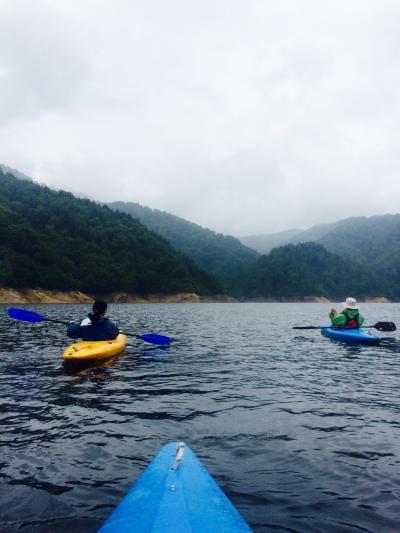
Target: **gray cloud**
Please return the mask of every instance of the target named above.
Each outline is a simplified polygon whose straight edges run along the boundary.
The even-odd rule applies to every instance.
[[[53,186],[81,192],[102,201],[122,199],[164,209],[219,231],[237,234],[275,231],[292,227],[302,227],[354,215],[367,215],[398,211],[400,191],[398,184],[400,99],[398,95],[400,72],[398,64],[400,6],[396,1],[358,0],[330,2],[286,0],[274,4],[257,0],[205,2],[182,0],[144,2],[120,0],[111,3],[91,0],[63,2],[52,0],[0,0],[0,161]]]
[[[0,28],[0,104],[0,117],[3,122],[25,119],[35,119],[44,112],[65,110],[74,106],[90,69],[90,64],[84,61],[79,44],[74,41],[71,28],[64,24],[62,19],[44,2],[33,3],[26,0],[20,0],[16,2],[1,2],[0,9],[2,6]]]

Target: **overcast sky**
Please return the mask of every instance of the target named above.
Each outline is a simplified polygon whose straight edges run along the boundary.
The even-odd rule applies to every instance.
[[[124,200],[162,209],[215,230],[236,235],[271,232],[328,222],[351,216],[400,212],[400,2],[396,0],[112,0],[0,0],[0,161],[52,187],[83,193],[100,201]]]

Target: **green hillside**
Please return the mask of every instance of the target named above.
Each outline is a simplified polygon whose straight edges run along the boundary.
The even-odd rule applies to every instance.
[[[362,263],[369,264],[379,262],[388,258],[395,252],[400,249],[400,215],[382,215],[384,216],[361,217],[355,217],[346,219],[339,222],[328,232],[317,241],[330,250],[342,256]]]
[[[307,242],[314,242],[322,244],[331,251],[360,262],[380,261],[383,257],[388,256],[400,246],[400,215],[387,215],[364,217],[352,217],[333,223],[317,225],[303,231],[290,230],[283,232],[265,235],[257,235],[241,238],[242,242],[256,250],[267,253],[274,247],[289,244],[297,244]]]
[[[376,272],[379,279],[384,280],[385,286],[385,291],[389,299],[400,301],[400,247],[376,261],[374,264],[374,269]]]
[[[73,290],[104,293],[122,291],[141,294],[154,293],[196,292],[202,294],[211,294],[221,292],[219,282],[171,246],[168,242],[128,215],[117,212],[88,200],[79,199],[66,192],[57,192],[29,181],[18,179],[0,169],[0,285],[18,288],[35,288]]]
[[[269,255],[260,256],[232,237],[218,234],[170,214],[131,203],[116,202],[107,207],[62,191],[55,191],[24,179],[19,179],[0,167],[0,286],[70,290],[98,293],[121,291],[140,294],[156,293],[196,292],[200,294],[215,294],[224,291],[240,297],[301,298],[312,295],[321,295],[333,299],[353,295],[357,297],[380,295],[395,300],[400,299],[400,215],[350,218],[333,224],[320,225],[291,237],[300,244],[287,244],[272,250]],[[300,242],[306,238],[314,238],[317,242]]]
[[[281,241],[281,244],[295,244],[307,242],[315,242],[323,245],[332,252],[352,261],[371,266],[385,261],[390,262],[390,257],[400,249],[400,214],[392,215],[388,214],[379,216],[363,217],[352,217],[333,223],[314,226],[292,237],[286,242]],[[272,234],[278,236],[280,234]]]
[[[358,263],[375,277],[378,283],[376,293],[381,294],[396,300],[400,299],[400,214],[365,217],[353,217],[338,222],[327,232],[316,241],[321,244],[329,250],[354,263]]]
[[[315,226],[290,238],[288,243],[293,244],[313,242],[324,246],[328,251],[341,257],[352,265],[356,264],[374,280],[374,293],[370,292],[369,294],[384,295],[391,299],[400,300],[400,214],[392,215],[388,214],[379,216],[365,217],[353,217],[330,224],[323,224]],[[267,237],[274,239],[278,244],[281,234],[274,234]],[[356,291],[351,291],[354,295]]]
[[[274,248],[288,244],[296,244],[308,242],[319,242],[325,235],[334,230],[338,223],[330,223],[328,224],[320,224],[312,227],[306,230],[291,229],[275,233],[250,235],[251,236],[240,237],[240,241],[246,246],[262,254],[267,254]]]
[[[320,245],[313,243],[303,243],[295,245],[287,245],[273,249],[269,255],[261,256],[256,264],[252,267],[237,280],[236,291],[237,295],[244,297],[280,297],[300,298],[312,295],[324,296],[331,299],[342,298],[349,295],[356,295],[360,297],[375,294],[378,286],[375,276],[363,267],[345,260],[339,256],[330,252]]]
[[[142,206],[136,203],[114,202],[108,205],[113,209],[127,213],[138,219],[149,228],[165,238],[176,248],[192,259],[199,266],[218,278],[225,290],[230,290],[232,286],[232,280],[251,265],[255,263],[258,257],[258,253],[246,247],[237,239],[230,236],[219,234],[166,212]]]
[[[292,237],[282,244],[298,244],[308,242],[319,242],[325,235],[334,230],[338,223],[326,223],[315,225],[308,229],[303,231]]]

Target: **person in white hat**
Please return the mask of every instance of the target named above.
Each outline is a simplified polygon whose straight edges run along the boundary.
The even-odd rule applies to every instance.
[[[353,329],[361,327],[365,320],[363,315],[359,311],[359,306],[355,298],[349,297],[342,303],[343,307],[343,311],[341,313],[337,313],[336,309],[331,309],[329,316],[331,320],[332,325],[336,327],[348,329]]]

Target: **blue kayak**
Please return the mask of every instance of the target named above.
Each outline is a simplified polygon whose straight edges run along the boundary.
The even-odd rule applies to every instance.
[[[213,533],[224,532],[228,533],[251,532],[250,528],[188,446],[175,442],[163,446],[159,452],[101,528],[100,533],[130,533]]]
[[[347,329],[331,327],[324,327],[320,329],[322,334],[323,335],[332,339],[344,341],[350,343],[376,344],[380,342],[381,338],[371,333],[367,330],[363,328],[355,329]]]

